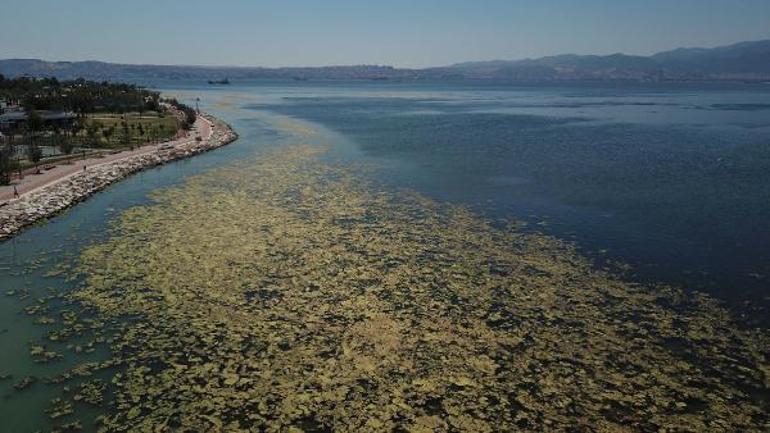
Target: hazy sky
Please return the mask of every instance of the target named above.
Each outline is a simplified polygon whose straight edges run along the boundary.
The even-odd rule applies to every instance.
[[[345,0],[0,0],[0,58],[42,58],[48,60],[99,60],[129,63],[279,66],[349,64],[388,64],[407,67],[441,65],[468,60],[511,59],[566,53],[614,53],[647,54],[680,46],[716,46],[738,41],[770,38],[770,0]]]

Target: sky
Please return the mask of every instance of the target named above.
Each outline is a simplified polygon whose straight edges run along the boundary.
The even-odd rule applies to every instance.
[[[586,54],[607,54],[619,52],[645,55],[682,46],[718,46],[746,40],[770,39],[770,0],[355,0],[0,0],[0,58],[40,58],[46,60],[97,60],[122,63],[257,66],[309,66],[373,64],[413,67],[438,66],[472,60],[515,59],[567,53]]]

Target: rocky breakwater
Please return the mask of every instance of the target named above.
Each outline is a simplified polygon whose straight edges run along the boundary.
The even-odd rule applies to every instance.
[[[212,133],[208,139],[198,139],[190,136],[178,141],[159,146],[154,150],[107,163],[97,165],[26,194],[20,198],[6,203],[0,209],[0,240],[7,239],[27,226],[53,215],[85,199],[113,183],[141,170],[171,161],[188,157],[228,144],[237,139],[237,133],[227,124],[211,116],[205,115],[205,120],[212,124]]]

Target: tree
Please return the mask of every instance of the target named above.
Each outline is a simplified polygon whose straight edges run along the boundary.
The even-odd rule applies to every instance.
[[[37,135],[39,131],[43,130],[45,124],[43,118],[34,110],[32,110],[27,113],[27,130],[29,138],[26,153],[28,159],[34,163],[37,172],[39,173],[38,164],[42,157],[42,150],[37,143]]]
[[[197,118],[197,113],[193,108],[181,103],[175,99],[171,98],[166,100],[167,103],[174,107],[178,110],[181,111],[184,116],[182,123],[182,128],[186,130],[190,130],[194,124]]]
[[[158,99],[159,99],[157,94],[150,93],[148,96],[148,99],[145,105],[146,111],[156,111],[156,112],[160,111],[160,105]]]
[[[35,110],[31,110],[28,114],[27,120],[28,130],[30,134],[31,141],[34,141],[38,132],[43,130],[45,123],[42,117]]]
[[[72,139],[68,136],[66,128],[63,135],[60,135],[60,128],[55,127],[54,132],[57,137],[57,145],[61,153],[67,155],[71,154],[74,149],[74,144]]]
[[[7,99],[12,99],[29,110],[40,110],[45,109],[73,111],[81,114],[98,111],[138,111],[157,110],[160,96],[157,92],[149,91],[134,85],[104,82],[97,82],[81,79],[60,81],[54,78],[44,78],[36,79],[25,77],[9,78],[5,77],[0,83],[0,90]]]
[[[72,134],[71,134],[73,139],[77,139],[76,138],[81,130],[82,131],[84,127],[84,121],[82,117],[78,117],[76,121],[74,123],[71,130]]]
[[[66,155],[70,155],[73,152],[74,148],[74,142],[66,137],[59,143],[59,148],[62,153]]]
[[[103,136],[104,136],[108,143],[108,146],[111,142],[111,138],[114,132],[114,128],[112,127],[108,127],[102,131]]]
[[[16,135],[21,135],[25,132],[22,128],[17,125],[12,129],[7,137],[8,143],[13,151],[11,155],[16,155],[18,159],[14,159],[13,163],[18,171],[19,179],[23,179],[23,174],[22,165],[20,161],[20,156],[16,150],[17,148],[14,143]]]
[[[5,185],[10,183],[12,173],[17,168],[17,164],[14,158],[15,152],[15,148],[10,140],[9,140],[0,147],[0,184]]]
[[[89,146],[94,147],[98,147],[98,142],[96,137],[100,127],[99,123],[94,121],[90,123],[86,126],[86,133],[88,140]]]
[[[54,146],[58,146],[61,140],[61,136],[62,132],[60,127],[58,125],[54,125],[52,128],[53,136],[53,144]]]
[[[38,165],[43,155],[42,149],[35,143],[30,143],[26,149],[26,153],[28,158],[35,166],[37,172],[40,172]]]
[[[124,145],[129,146],[130,146],[131,150],[133,150],[133,143],[132,145],[130,130],[127,122],[124,120],[122,124],[122,140]]]
[[[185,121],[182,127],[187,130],[190,130],[194,124],[197,118],[197,114],[194,109],[189,107],[185,106],[183,110],[185,114]]]

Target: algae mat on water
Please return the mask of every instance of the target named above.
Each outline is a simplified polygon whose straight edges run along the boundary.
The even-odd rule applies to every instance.
[[[112,347],[114,360],[104,364],[122,366],[110,385],[115,396],[110,413],[101,420],[105,431],[303,431],[376,432],[599,431],[765,431],[768,425],[767,333],[737,330],[726,311],[710,299],[665,288],[636,286],[594,269],[568,245],[542,235],[495,228],[463,208],[438,204],[414,193],[378,190],[349,169],[322,162],[320,148],[296,146],[264,153],[256,159],[194,177],[183,186],[158,193],[154,204],[129,210],[119,219],[109,240],[85,250],[78,266],[85,283],[72,295],[98,313],[104,323],[122,323]]]

